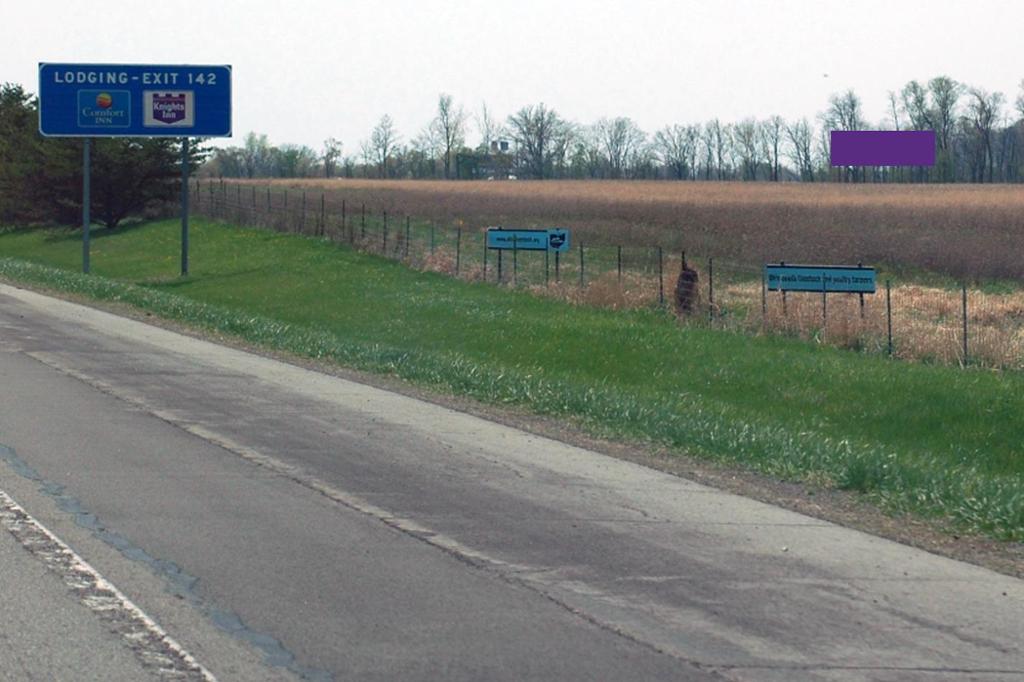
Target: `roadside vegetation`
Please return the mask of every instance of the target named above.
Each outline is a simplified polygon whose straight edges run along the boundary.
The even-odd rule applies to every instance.
[[[865,260],[827,255],[841,234],[851,234],[852,224],[836,232],[820,229],[820,223],[792,226],[800,235],[768,247],[771,229],[758,236],[766,254],[760,261],[715,257],[691,247],[702,240],[668,226],[637,235],[627,220],[617,227],[557,218],[527,222],[528,226],[573,225],[571,251],[561,255],[561,262],[538,251],[506,255],[503,270],[498,252],[484,253],[486,206],[502,215],[499,199],[524,200],[522,209],[544,210],[546,203],[534,195],[521,195],[515,182],[488,190],[454,183],[431,183],[435,202],[398,202],[388,195],[360,194],[361,183],[307,184],[196,183],[194,210],[201,215],[246,226],[323,237],[401,261],[414,268],[445,273],[472,281],[497,281],[570,302],[624,309],[671,301],[684,249],[689,266],[700,275],[688,322],[755,333],[775,332],[852,350],[879,353],[906,360],[1024,370],[1024,293],[1019,280],[972,276],[961,278],[907,264],[920,255],[907,242],[906,251],[892,254],[892,263],[866,261],[879,267],[876,293],[864,295],[831,295],[824,306],[820,294],[762,292],[763,263],[773,260],[855,263]],[[735,202],[749,201],[767,224],[791,185],[754,191],[723,192],[721,184],[707,183],[696,193],[683,186],[662,183],[649,186],[647,196],[678,205],[677,219],[693,209],[680,200],[685,197],[702,206],[717,202],[724,214]],[[867,207],[885,216],[895,199],[908,203],[914,192],[846,186],[840,193],[823,186],[815,194],[799,189],[791,198],[843,207],[830,212],[838,216]],[[583,205],[599,186],[625,204],[638,198],[631,183],[577,183],[565,188],[579,203],[561,210],[596,216],[601,210]],[[1017,237],[999,233],[986,245],[980,230],[974,232],[975,246],[992,257],[997,243],[1012,244]],[[949,209],[945,192],[920,192],[919,203],[932,210]],[[444,199],[474,214],[471,221],[436,215]],[[922,238],[939,230],[922,224],[913,229]],[[744,232],[736,238],[741,245],[752,246],[756,238]],[[434,217],[426,219],[405,211],[410,204]],[[570,194],[554,194],[551,205],[569,200]],[[494,220],[506,226],[523,225],[518,221]],[[1001,187],[1006,203],[1016,200]],[[722,225],[716,240],[730,233]],[[416,183],[393,183],[417,190]],[[541,193],[552,184],[534,185]],[[969,265],[979,271],[985,263]]]
[[[122,302],[167,318],[265,346],[364,370],[395,375],[428,388],[562,418],[597,435],[652,444],[703,457],[731,461],[772,476],[865,493],[892,513],[911,513],[1005,540],[1024,541],[1024,376],[1018,373],[903,363],[778,336],[759,336],[683,325],[658,307],[606,310],[412,269],[326,241],[196,219],[193,223],[191,277],[177,278],[178,222],[163,221],[96,232],[92,243],[93,276],[80,275],[80,234],[71,230],[9,230],[0,234],[0,277],[101,300]]]

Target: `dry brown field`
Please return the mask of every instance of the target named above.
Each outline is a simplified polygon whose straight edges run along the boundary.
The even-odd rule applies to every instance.
[[[876,185],[788,183],[591,181],[507,181],[485,182],[334,180],[277,180],[275,186],[325,193],[333,205],[345,199],[350,211],[364,203],[368,209],[475,228],[495,224],[509,227],[568,226],[574,230],[574,238],[590,244],[656,245],[753,264],[771,261],[853,263],[928,270],[959,278],[1024,280],[1024,185]]]

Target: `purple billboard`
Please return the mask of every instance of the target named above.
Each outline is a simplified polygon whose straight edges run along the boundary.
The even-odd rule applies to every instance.
[[[831,166],[932,166],[935,162],[935,131],[831,131]]]

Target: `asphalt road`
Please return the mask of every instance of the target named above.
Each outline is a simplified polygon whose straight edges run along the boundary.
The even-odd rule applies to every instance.
[[[434,405],[9,287],[0,286],[0,487],[69,545],[219,679],[282,678],[500,680],[847,680],[1024,679],[1024,584],[1020,581]],[[12,626],[0,620],[0,643]]]

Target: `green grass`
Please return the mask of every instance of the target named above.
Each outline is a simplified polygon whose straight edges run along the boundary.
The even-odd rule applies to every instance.
[[[169,221],[95,234],[92,253],[93,276],[80,275],[80,234],[62,230],[22,230],[0,233],[0,275],[104,300],[123,301],[163,316],[307,356],[329,358],[350,367],[396,375],[425,386],[571,419],[597,435],[652,442],[701,456],[739,462],[754,469],[791,480],[828,480],[838,487],[867,493],[890,510],[946,519],[957,527],[1020,542],[1024,535],[1024,375],[901,363],[779,337],[758,337],[682,325],[657,309],[622,312],[576,307],[487,284],[474,284],[408,269],[399,264],[318,240],[195,220],[192,232],[192,276],[178,279],[178,223]]]

